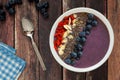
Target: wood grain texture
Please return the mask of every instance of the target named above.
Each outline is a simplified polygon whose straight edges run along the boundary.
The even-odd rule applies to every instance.
[[[46,65],[47,70],[44,72],[43,73],[42,69],[40,69],[40,73],[39,77],[40,75],[40,80],[62,80],[62,71],[61,66],[57,63],[53,57],[51,52],[49,48],[49,37],[50,31],[55,20],[60,16],[61,12],[61,6],[62,8],[61,4],[61,0],[46,0],[48,1],[50,6],[48,11],[49,15],[49,18],[48,19],[44,19],[41,15],[40,13],[39,16],[39,48],[41,52],[41,54],[43,57],[44,61]],[[45,0],[41,0],[43,1]]]
[[[85,0],[63,0],[63,12],[68,11],[66,10],[70,9],[78,7],[82,7],[85,6]],[[85,73],[77,73],[69,71],[65,69],[63,69],[63,80],[85,80]]]
[[[107,71],[108,67],[107,62],[106,63],[102,65],[102,66],[95,70],[87,73],[86,76],[86,80],[107,80],[108,76],[107,75],[108,69]],[[99,11],[100,12],[104,15],[108,14],[107,13],[106,4],[106,0],[96,0],[98,1],[94,0],[86,0],[86,7],[89,7]]]
[[[120,19],[120,0],[113,0],[115,1],[111,0],[108,0],[108,19],[109,19],[111,24],[113,28],[115,40],[114,43],[114,48],[112,53],[108,61],[108,80],[120,80],[120,48],[119,50],[120,46],[120,41],[119,43],[120,39],[120,26],[119,28],[120,22],[119,23]]]
[[[6,11],[6,21],[0,21],[0,41],[1,41],[9,45],[14,47],[14,16],[10,16]],[[0,4],[4,4],[3,5],[8,1],[6,0],[1,0],[0,3]]]
[[[34,4],[32,4],[28,3],[28,0],[24,0],[22,5],[20,5],[16,6],[16,10],[15,21],[15,47],[17,50],[17,55],[26,61],[27,65],[26,63],[26,67],[24,71],[20,77],[19,80],[39,80],[39,76],[40,68],[38,60],[34,51],[31,43],[30,38],[26,37],[23,33],[22,27],[21,24],[21,20],[24,16],[25,17],[31,20],[32,21],[35,28],[35,32],[34,37],[35,41],[38,43],[37,41],[38,37],[38,33],[37,29],[38,31],[37,26],[38,28],[37,18],[38,16],[36,10],[34,6]]]

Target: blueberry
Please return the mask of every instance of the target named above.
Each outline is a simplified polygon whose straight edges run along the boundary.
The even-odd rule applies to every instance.
[[[5,21],[6,20],[6,16],[0,15],[0,21]]]
[[[79,42],[80,41],[80,37],[77,37],[76,40],[76,42]]]
[[[45,12],[44,14],[43,12],[43,17],[46,18],[50,17],[49,16],[47,12]]]
[[[90,13],[88,15],[88,19],[94,19],[94,15]]]
[[[15,0],[16,4],[22,4],[22,0]]]
[[[49,7],[49,3],[46,1],[44,2],[43,3],[44,7],[47,8]]]
[[[15,0],[10,0],[7,2],[11,5],[15,5]]]
[[[80,50],[78,53],[77,53],[78,58],[79,57],[83,54]]]
[[[88,24],[91,24],[92,22],[93,21],[89,19],[85,22]]]
[[[86,35],[84,31],[83,31],[79,33],[79,37],[85,37]]]
[[[5,11],[3,9],[0,9],[0,15],[6,16],[4,15],[6,14]]]
[[[87,26],[86,24],[86,30],[90,30],[89,31],[92,29],[92,25],[88,24]]]
[[[95,20],[92,21],[92,26],[95,26],[99,23]]]
[[[86,31],[86,35],[89,35],[90,33],[90,31]]]
[[[75,61],[73,59],[71,62],[71,65],[74,65],[75,63]]]
[[[6,3],[5,6],[6,10],[10,9],[12,6],[8,3]]]
[[[10,8],[8,11],[8,12],[10,15],[14,15],[15,13],[15,8]]]
[[[70,53],[70,54],[72,58],[76,58],[77,57],[77,53],[73,52]]]
[[[86,43],[86,39],[87,38],[83,37],[79,39],[81,40],[79,42],[84,45],[85,41]]]
[[[77,48],[77,53],[79,51],[83,51],[83,46],[81,44],[77,44],[78,45],[75,45],[76,50]]]
[[[40,9],[44,8],[42,4],[43,3],[37,3],[36,5],[36,9],[38,10],[42,10]]]
[[[67,58],[63,61],[66,62],[64,63],[71,64],[72,60],[71,62],[71,59]]]
[[[46,11],[46,8],[42,8],[41,10],[40,8],[40,13],[43,14],[48,11]]]
[[[83,53],[82,53],[80,50],[77,54],[76,60],[79,60]]]
[[[39,3],[39,0],[33,0],[36,2],[34,3]]]

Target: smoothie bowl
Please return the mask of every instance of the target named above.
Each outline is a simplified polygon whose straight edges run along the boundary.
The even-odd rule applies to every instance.
[[[102,14],[95,10],[88,8],[76,8],[68,11],[63,14],[57,19],[53,25],[52,29],[50,33],[50,39],[49,41],[50,47],[52,54],[57,62],[65,68],[72,71],[77,72],[86,72],[91,71],[101,66],[109,57],[112,51],[114,43],[114,36],[112,28],[109,22]]]

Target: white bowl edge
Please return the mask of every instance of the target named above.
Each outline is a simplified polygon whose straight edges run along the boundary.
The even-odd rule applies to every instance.
[[[114,35],[113,30],[111,25],[104,15],[99,12],[95,10],[90,8],[81,7],[79,8],[75,8],[68,11],[64,13],[57,19],[53,25],[53,26],[50,33],[49,41],[50,47],[52,54],[57,62],[62,66],[67,69],[71,71],[78,72],[88,72],[94,70],[99,67],[105,62],[106,62],[106,61],[109,57],[112,51],[114,43]],[[54,42],[53,44],[54,38],[54,34],[57,26],[55,26],[59,24],[57,23],[62,20],[64,17],[65,16],[67,16],[71,14],[78,13],[78,12],[82,12],[91,13],[98,17],[105,25],[108,31],[110,40],[109,47],[107,51],[105,57],[104,55],[103,59],[100,60],[102,61],[100,61],[96,64],[92,66],[85,68],[79,68],[71,66],[65,63],[64,62],[59,56],[55,50],[54,47]]]

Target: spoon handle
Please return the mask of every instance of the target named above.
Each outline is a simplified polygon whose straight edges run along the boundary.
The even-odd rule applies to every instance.
[[[39,51],[37,46],[35,42],[31,36],[31,38],[32,44],[36,54],[40,62],[41,66],[44,72],[46,69],[46,68],[42,58]]]

